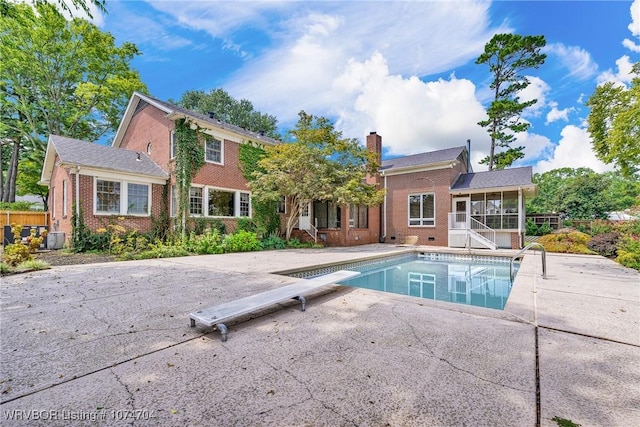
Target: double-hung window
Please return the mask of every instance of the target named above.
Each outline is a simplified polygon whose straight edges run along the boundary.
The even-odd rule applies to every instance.
[[[435,193],[425,193],[423,194],[410,194],[408,197],[409,226],[435,226]]]
[[[150,197],[150,184],[144,184],[102,179],[95,179],[95,214],[143,215],[149,215]]]
[[[195,215],[203,215],[203,189],[199,187],[191,187],[189,192],[190,214]]]
[[[112,181],[97,179],[96,182],[96,213],[116,214],[120,214],[121,208],[120,210],[121,183],[117,181]]]
[[[208,216],[221,216],[232,217],[234,216],[235,198],[235,192],[215,189],[209,189],[208,194]]]
[[[175,131],[171,131],[170,136],[170,159],[174,159],[176,156],[177,147],[176,146],[176,135]]]
[[[208,162],[223,164],[223,144],[221,141],[211,137],[209,137],[205,142],[205,160]]]
[[[351,228],[368,228],[368,207],[364,205],[356,205],[352,204],[349,209],[350,215],[349,222]]]

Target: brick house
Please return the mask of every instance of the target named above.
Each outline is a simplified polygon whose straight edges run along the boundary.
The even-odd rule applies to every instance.
[[[191,216],[196,217],[221,219],[231,231],[239,218],[251,215],[251,193],[239,167],[239,145],[247,143],[263,146],[277,144],[276,140],[218,120],[212,115],[199,114],[136,92],[132,96],[110,147],[53,135],[49,139],[40,183],[50,187],[51,230],[64,232],[67,240],[71,233],[71,209],[77,199],[80,203],[74,206],[81,208],[85,223],[93,231],[106,225],[117,217],[120,224],[145,232],[151,229],[153,222],[165,208],[174,216],[177,208],[173,169],[175,159],[174,132],[176,120],[185,118],[200,129],[205,151],[205,162],[192,181],[190,192]],[[166,187],[167,197],[163,196]]]
[[[239,217],[251,217],[251,192],[239,168],[239,146],[248,143],[266,147],[280,142],[217,120],[213,115],[199,114],[136,92],[132,97],[110,147],[53,135],[49,139],[41,181],[50,187],[51,230],[71,233],[71,210],[75,200],[79,200],[86,225],[94,231],[118,217],[120,223],[143,232],[150,230],[156,217],[165,209],[174,217],[177,207],[173,173],[175,121],[186,118],[200,129],[205,151],[205,163],[193,179],[190,191],[190,214],[192,218],[221,219],[229,230],[233,230]],[[381,167],[378,174],[366,178],[368,182],[386,190],[384,204],[376,207],[341,205],[326,201],[311,201],[297,220],[296,238],[313,239],[330,246],[348,246],[379,242],[400,243],[411,240],[419,244],[456,247],[497,248],[517,248],[522,247],[525,221],[524,198],[535,194],[536,187],[531,180],[531,167],[474,173],[469,163],[469,146],[463,146],[382,161],[382,137],[372,131],[366,138],[367,149],[376,153]],[[286,202],[278,207],[285,224],[288,215]]]

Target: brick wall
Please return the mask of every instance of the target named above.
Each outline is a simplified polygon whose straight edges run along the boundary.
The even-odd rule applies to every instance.
[[[430,171],[418,172],[387,176],[387,197],[386,201],[387,231],[385,241],[389,243],[402,243],[405,236],[418,236],[418,244],[441,246],[448,246],[448,214],[451,210],[451,197],[449,193],[450,186],[460,174],[464,172],[466,166],[459,161],[454,167]],[[408,194],[420,194],[422,193],[435,193],[435,226],[408,226]]]

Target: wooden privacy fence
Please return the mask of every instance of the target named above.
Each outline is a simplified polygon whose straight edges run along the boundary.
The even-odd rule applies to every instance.
[[[9,226],[13,223],[25,226],[49,226],[49,213],[41,211],[0,211],[0,224],[1,242],[4,242],[4,231],[5,225]]]

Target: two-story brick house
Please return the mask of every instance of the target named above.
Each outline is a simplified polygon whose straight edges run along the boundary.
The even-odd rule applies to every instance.
[[[173,217],[177,209],[174,170],[175,157],[174,132],[176,121],[184,118],[199,128],[205,151],[205,163],[193,179],[189,195],[191,215],[195,217],[220,218],[232,231],[238,218],[251,216],[251,193],[239,167],[239,145],[248,143],[264,146],[280,143],[273,139],[218,120],[212,115],[199,114],[136,92],[131,98],[112,143],[109,147],[54,135],[50,136],[40,182],[50,187],[51,230],[65,232],[68,239],[72,228],[71,219],[73,206],[82,210],[85,224],[92,230],[103,227],[116,217],[120,218],[120,224],[145,232],[151,230],[153,218],[157,218],[163,209],[168,209]],[[167,196],[163,196],[166,187]]]
[[[50,187],[51,229],[70,236],[72,207],[81,208],[85,223],[93,231],[118,217],[121,224],[147,232],[165,208],[172,217],[177,209],[173,170],[175,158],[174,129],[177,120],[187,119],[200,130],[205,153],[205,162],[192,181],[189,197],[191,217],[222,219],[231,231],[240,217],[251,217],[251,191],[239,168],[239,146],[248,143],[266,146],[280,143],[275,140],[217,120],[213,115],[199,114],[139,93],[134,93],[110,147],[52,135],[49,140],[41,181]],[[524,198],[536,193],[536,187],[531,181],[531,168],[517,168],[500,171],[474,173],[469,163],[469,146],[463,146],[382,161],[382,137],[372,131],[366,138],[366,148],[376,153],[381,166],[378,174],[366,179],[386,191],[384,204],[375,207],[340,205],[327,201],[312,201],[298,219],[297,237],[316,240],[328,245],[347,246],[379,242],[402,243],[410,236],[419,244],[456,247],[522,247],[524,231]],[[284,202],[280,207],[284,224],[288,213]]]

